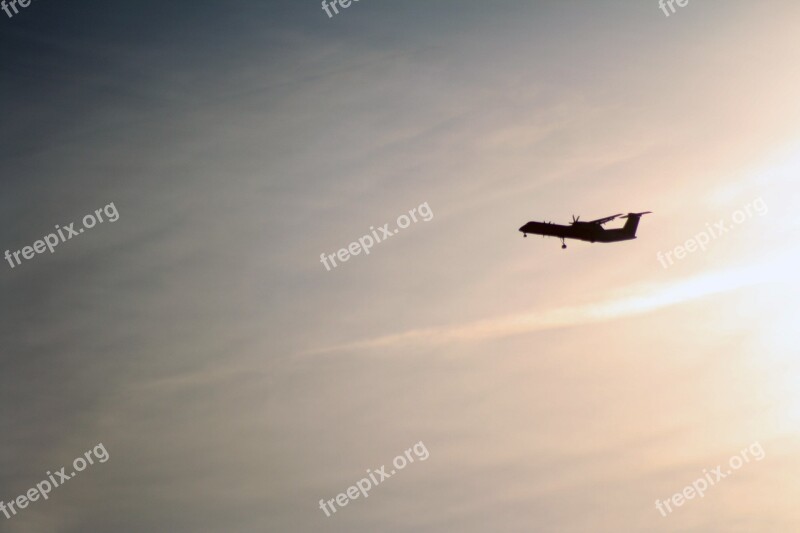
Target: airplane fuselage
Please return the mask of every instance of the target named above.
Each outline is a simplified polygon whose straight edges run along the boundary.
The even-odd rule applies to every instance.
[[[635,239],[636,237],[634,233],[624,227],[616,229],[605,229],[600,225],[580,222],[570,225],[564,225],[541,222],[529,222],[518,230],[525,234],[534,234],[538,235],[579,240],[591,242],[609,243]]]
[[[650,212],[642,212],[640,213],[629,213],[621,218],[628,219],[622,228],[606,229],[602,225],[623,215],[620,214],[615,215],[588,222],[581,222],[578,217],[574,217],[571,225],[565,225],[531,221],[522,226],[519,230],[525,236],[533,234],[562,239],[562,248],[566,248],[565,239],[572,239],[590,242],[610,243],[636,239],[636,233],[641,216]]]

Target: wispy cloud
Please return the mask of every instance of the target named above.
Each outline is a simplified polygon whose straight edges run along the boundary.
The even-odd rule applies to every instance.
[[[537,310],[526,313],[486,319],[453,325],[414,329],[398,333],[340,344],[306,351],[305,355],[320,354],[341,351],[358,351],[410,345],[434,346],[457,342],[476,342],[557,328],[577,326],[640,314],[757,284],[773,278],[774,272],[764,264],[714,272],[668,283],[629,286],[611,298],[591,304],[563,307],[550,310]]]

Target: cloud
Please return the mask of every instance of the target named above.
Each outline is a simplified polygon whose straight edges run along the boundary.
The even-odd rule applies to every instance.
[[[769,272],[763,265],[721,271],[668,283],[630,286],[621,291],[619,296],[592,304],[563,307],[551,310],[537,310],[526,313],[474,321],[456,325],[414,329],[403,332],[305,351],[305,355],[321,354],[342,351],[360,351],[410,345],[425,345],[434,346],[457,342],[476,342],[564,327],[572,327],[646,313],[670,306],[750,286],[769,279]]]

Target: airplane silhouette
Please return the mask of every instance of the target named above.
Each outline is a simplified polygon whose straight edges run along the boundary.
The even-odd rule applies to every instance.
[[[641,216],[652,212],[648,211],[639,213],[630,213],[624,216],[619,214],[587,222],[581,222],[579,217],[573,216],[573,220],[570,225],[562,225],[549,222],[529,222],[518,229],[526,238],[528,233],[551,237],[556,237],[562,239],[562,249],[568,248],[564,239],[575,239],[594,243],[595,242],[609,243],[635,239],[638,226]],[[619,217],[628,219],[623,227],[615,229],[605,229],[602,225]]]

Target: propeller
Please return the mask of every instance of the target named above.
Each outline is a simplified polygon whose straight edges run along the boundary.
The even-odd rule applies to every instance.
[[[572,223],[574,224],[578,222],[580,218],[580,216],[578,216],[576,217],[573,213],[572,218]]]

